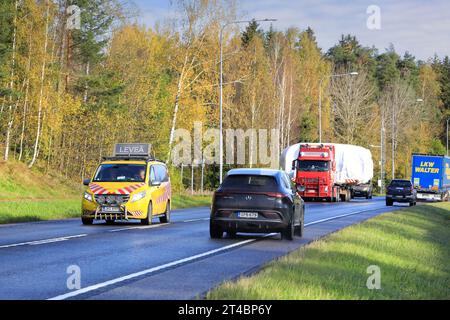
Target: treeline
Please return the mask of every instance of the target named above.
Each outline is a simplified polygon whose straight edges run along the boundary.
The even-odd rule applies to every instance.
[[[113,0],[3,0],[0,4],[0,153],[5,160],[15,159],[48,171],[58,171],[71,178],[80,179],[90,175],[102,156],[109,155],[115,142],[150,142],[157,158],[167,159],[171,144],[171,131],[177,128],[192,129],[194,121],[201,121],[205,128],[217,128],[219,115],[219,30],[225,23],[238,19],[238,2],[223,0],[180,0],[173,3],[176,19],[162,21],[152,28],[136,24],[132,6]],[[445,153],[445,119],[450,116],[450,59],[433,57],[428,61],[417,61],[410,53],[400,57],[392,47],[380,54],[376,49],[362,46],[354,36],[343,36],[334,47],[325,52],[318,47],[313,30],[291,28],[280,32],[270,25],[264,27],[253,21],[241,29],[231,24],[224,31],[224,128],[279,129],[281,148],[300,141],[318,141],[318,114],[319,94],[322,98],[322,140],[356,144],[367,147],[380,144],[380,135],[384,132],[386,151],[390,149],[394,140],[397,176],[409,176],[410,152]],[[66,11],[73,4],[81,9],[80,29],[67,28],[67,21],[73,14]],[[380,158],[379,149],[373,148],[375,160]],[[356,76],[333,76],[358,71]],[[390,161],[391,153],[385,151],[386,161]],[[218,168],[208,170],[211,176]]]

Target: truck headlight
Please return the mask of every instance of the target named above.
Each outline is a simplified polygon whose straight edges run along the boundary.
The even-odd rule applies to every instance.
[[[144,198],[146,196],[146,192],[144,191],[138,193],[133,195],[131,199],[131,202],[135,202],[140,200]]]
[[[87,201],[93,202],[93,198],[91,194],[87,192],[85,192],[84,195],[84,199],[89,200]]]

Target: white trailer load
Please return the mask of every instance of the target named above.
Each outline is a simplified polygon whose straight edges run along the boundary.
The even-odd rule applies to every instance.
[[[348,184],[359,184],[368,183],[373,177],[373,162],[370,150],[359,146],[345,144],[325,143],[321,144],[334,147],[336,167],[335,174],[335,184],[341,185]],[[292,162],[299,157],[298,156],[299,149],[301,144],[307,144],[311,146],[320,144],[316,143],[299,143],[288,147],[282,152],[280,159],[280,165],[282,170],[291,175],[292,175]]]

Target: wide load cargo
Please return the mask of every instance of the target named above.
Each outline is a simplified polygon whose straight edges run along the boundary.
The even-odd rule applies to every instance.
[[[373,177],[373,162],[370,150],[359,146],[345,144],[325,143],[321,143],[324,145],[334,147],[336,169],[335,170],[335,184],[361,184],[368,183]],[[299,143],[286,148],[283,152],[280,159],[280,165],[283,170],[292,176],[293,169],[292,166],[293,161],[297,159],[299,155],[300,145],[319,146],[321,144],[315,143]]]

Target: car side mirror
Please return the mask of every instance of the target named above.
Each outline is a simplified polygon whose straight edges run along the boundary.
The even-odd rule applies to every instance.
[[[83,181],[83,185],[88,186],[90,183],[91,182],[90,179],[84,179]]]
[[[160,186],[161,185],[161,181],[157,180],[153,180],[155,181],[152,181],[150,185],[153,186]]]
[[[292,166],[291,169],[294,170],[296,169],[296,164],[297,160],[293,160],[292,162]]]
[[[305,190],[305,186],[296,186],[296,190],[299,192],[304,192]]]

